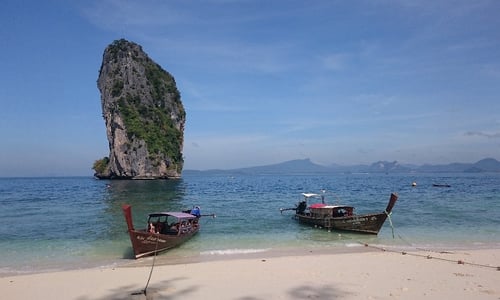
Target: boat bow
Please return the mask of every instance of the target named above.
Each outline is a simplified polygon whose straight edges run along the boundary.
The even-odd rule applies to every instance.
[[[132,218],[131,205],[125,204],[122,207],[123,212],[125,217],[129,232],[134,230],[133,221],[132,223]]]
[[[388,204],[384,212],[388,215],[390,214],[398,198],[398,195],[395,193],[391,193],[390,199]]]

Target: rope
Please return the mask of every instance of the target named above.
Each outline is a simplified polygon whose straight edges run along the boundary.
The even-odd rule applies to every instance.
[[[392,236],[394,240],[395,237],[394,232],[394,228],[391,217],[392,213],[393,212],[388,213],[385,209],[384,212],[387,216],[389,220],[392,231]]]
[[[401,251],[392,250],[381,247],[379,247],[358,241],[358,242],[366,247],[367,247],[379,250],[385,252],[400,253],[403,255],[407,255],[429,259],[435,259],[443,261],[451,262],[459,264],[468,265],[487,268],[495,269],[500,272],[500,266],[494,266],[482,264],[477,263],[467,262],[464,260],[456,260],[439,257],[428,255],[415,253],[411,253],[404,251],[399,252]]]
[[[146,295],[146,292],[151,278],[152,274],[156,259],[157,255],[158,246],[159,242],[159,233],[157,236],[155,249],[152,266],[151,267],[148,279],[146,285],[144,289],[144,295]]]
[[[153,261],[150,271],[148,279],[144,289],[140,292],[132,293],[132,295],[137,295],[144,294],[146,297],[147,295],[147,290],[152,274],[154,267],[157,254],[158,247],[159,241],[159,234],[157,234],[157,236],[155,248],[154,254]]]
[[[428,249],[420,247],[413,246],[415,245],[407,240],[407,239],[402,237],[400,233],[398,233],[398,235],[399,239],[400,239],[408,245],[412,247],[417,250],[422,251],[433,252],[437,252],[429,249]]]

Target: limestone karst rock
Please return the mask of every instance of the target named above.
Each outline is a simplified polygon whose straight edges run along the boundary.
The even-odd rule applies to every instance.
[[[106,130],[110,152],[109,156],[95,162],[93,167],[96,178],[125,179],[156,179],[179,178],[182,171],[183,163],[182,149],[183,145],[183,137],[186,114],[173,76],[164,70],[147,55],[138,44],[122,39],[115,41],[105,49],[97,83],[101,94],[102,111],[106,126]]]

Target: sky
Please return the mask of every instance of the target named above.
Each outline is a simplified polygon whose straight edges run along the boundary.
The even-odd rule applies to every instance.
[[[0,177],[27,176],[93,176],[92,163],[110,154],[101,107],[100,95],[96,83],[104,49],[115,40],[123,38],[141,45],[144,51],[175,78],[187,116],[184,138],[184,170],[228,169],[273,164],[296,159],[308,159],[320,165],[370,164],[379,160],[394,161],[404,164],[445,164],[455,162],[473,162],[489,157],[500,159],[500,1],[492,0],[421,1],[405,0],[336,1],[332,0],[303,1],[287,0],[265,1],[237,0],[174,1],[64,0],[30,1],[2,0],[0,18]]]

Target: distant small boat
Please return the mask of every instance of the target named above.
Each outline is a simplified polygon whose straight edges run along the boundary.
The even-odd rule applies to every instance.
[[[147,228],[143,229],[134,229],[132,218],[131,206],[125,203],[122,208],[127,225],[130,238],[135,258],[151,255],[173,248],[185,242],[197,233],[200,228],[199,219],[201,216],[199,209],[197,207],[191,211],[179,212],[161,212],[148,214]]]
[[[288,208],[280,209],[281,212],[288,210],[295,210],[294,218],[300,222],[306,224],[324,228],[330,230],[348,231],[360,233],[374,234],[378,234],[385,221],[390,214],[398,198],[397,194],[392,193],[385,211],[381,212],[362,214],[355,214],[353,206],[337,205],[327,205],[324,201],[324,195],[309,193],[302,193],[304,199],[297,204],[295,208]],[[308,206],[308,201],[315,198],[321,198],[321,203],[315,203]]]
[[[451,185],[447,184],[433,184],[433,187],[451,187]]]

